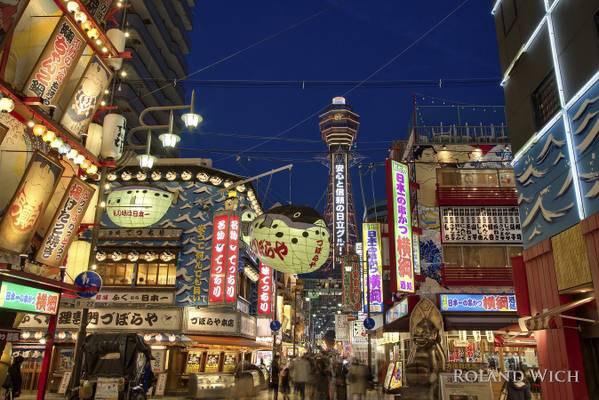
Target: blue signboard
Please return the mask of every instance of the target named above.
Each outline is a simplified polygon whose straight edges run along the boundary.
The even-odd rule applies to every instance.
[[[487,313],[510,312],[517,312],[517,307],[516,298],[514,294],[440,294],[440,309],[444,312],[468,312]]]

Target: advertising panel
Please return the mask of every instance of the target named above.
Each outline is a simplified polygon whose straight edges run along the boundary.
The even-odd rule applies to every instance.
[[[273,283],[273,276],[272,269],[268,266],[260,262],[260,271],[258,285],[258,301],[257,314],[270,316],[272,311]]]
[[[28,312],[32,312],[44,314],[56,314],[60,297],[60,293],[35,288],[4,281],[0,287],[0,308],[4,308],[14,310]]]
[[[103,22],[106,16],[110,10],[113,2],[113,0],[83,0],[82,2],[86,7],[90,15],[99,23]]]
[[[370,309],[371,312],[382,312],[383,306],[382,268],[382,262],[381,247],[382,243],[381,236],[381,223],[363,223],[363,230],[364,256],[368,270],[368,279],[364,281],[367,283],[362,289],[364,293],[369,293]]]
[[[225,302],[230,303],[237,303],[237,297],[238,266],[239,246],[240,222],[239,217],[235,215],[228,216],[229,223],[226,247],[226,262],[225,297]]]
[[[392,217],[389,221],[389,229],[393,236],[392,267],[391,274],[395,273],[396,291],[412,293],[415,291],[414,280],[413,247],[410,198],[409,178],[407,165],[392,160],[388,160],[388,174],[390,198],[389,206],[392,210]]]
[[[72,134],[78,138],[85,134],[100,103],[101,99],[104,95],[104,91],[108,88],[113,75],[110,69],[102,62],[98,56],[94,56],[89,63],[84,72],[72,96],[59,123]]]
[[[440,294],[440,301],[441,311],[448,312],[517,312],[516,296],[513,294]]]
[[[404,317],[408,315],[408,298],[404,298],[398,303],[397,303],[392,307],[388,309],[385,313],[385,324],[388,324],[400,318]]]
[[[347,160],[345,154],[336,154],[332,156],[334,160],[333,167],[335,172],[334,177],[334,199],[333,203],[334,207],[334,231],[335,255],[339,257],[345,254],[345,249],[347,241],[347,235],[348,231],[347,224],[348,219],[347,212],[348,211],[347,206]]]
[[[232,336],[243,336],[252,338],[256,338],[257,329],[256,318],[235,311],[217,310],[204,308],[200,309],[194,308],[185,308],[185,321],[184,332],[192,334],[202,334]]]
[[[36,261],[43,264],[56,267],[64,265],[65,258],[71,243],[77,234],[82,219],[93,196],[95,189],[78,178],[73,177],[70,182],[54,216],[53,220],[47,230],[43,241],[36,255]]]
[[[124,186],[113,190],[109,193],[106,203],[106,212],[111,222],[118,226],[128,228],[141,228],[150,226],[158,222],[167,212],[172,204],[173,196],[170,192],[160,189],[144,186]]]
[[[213,229],[214,229],[212,241],[211,264],[209,284],[209,303],[216,303],[223,302],[225,298],[225,285],[226,273],[225,268],[226,248],[228,228],[228,223],[229,217],[226,215],[216,215],[213,220]]]
[[[74,70],[86,44],[85,40],[81,37],[77,30],[71,23],[65,15],[60,20],[49,40],[24,87],[23,91],[26,96],[37,97],[41,98],[43,104],[48,105],[55,104]]]
[[[0,248],[8,252],[21,253],[26,250],[53,194],[64,168],[59,164],[36,151],[33,156],[12,200],[9,204],[0,223]]]
[[[499,243],[522,244],[522,239],[521,228],[518,207],[500,207],[453,206],[449,207],[441,207],[441,235],[443,243]]]
[[[342,257],[342,268],[343,286],[342,299],[344,310],[351,312],[357,312],[361,310],[362,305],[361,298],[362,294],[361,287],[361,279],[359,257],[354,254],[349,254]]]

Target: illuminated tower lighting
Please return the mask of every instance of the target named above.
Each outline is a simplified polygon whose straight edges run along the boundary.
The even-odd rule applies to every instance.
[[[328,147],[329,177],[325,218],[331,232],[332,266],[335,272],[341,271],[337,268],[341,256],[351,252],[356,242],[357,232],[355,217],[355,209],[353,200],[349,170],[352,158],[351,147],[357,136],[359,125],[359,115],[353,112],[353,108],[346,103],[346,99],[342,97],[335,97],[322,115],[319,116],[319,127],[324,141]]]

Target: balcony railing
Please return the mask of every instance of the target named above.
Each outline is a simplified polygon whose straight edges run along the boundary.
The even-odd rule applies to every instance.
[[[466,143],[509,143],[507,126],[505,124],[495,125],[467,125],[444,125],[442,124],[430,126],[422,125],[416,126],[413,130],[415,134],[415,142],[421,144],[431,143],[432,144],[457,143],[461,144]]]
[[[439,206],[458,205],[499,205],[516,206],[518,197],[515,187],[439,187],[437,189],[437,200]]]
[[[442,281],[445,286],[513,286],[512,271],[512,267],[470,267],[452,266],[444,265],[441,270]]]

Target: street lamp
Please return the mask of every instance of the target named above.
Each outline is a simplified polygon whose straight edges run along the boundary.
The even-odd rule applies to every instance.
[[[195,129],[203,119],[200,115],[194,112],[195,95],[195,91],[192,91],[191,98],[190,108],[190,112],[182,115],[181,118],[186,128],[190,130]]]
[[[180,140],[180,137],[173,132],[174,128],[174,118],[172,110],[169,117],[169,132],[159,135],[159,139],[162,143],[163,147],[168,148],[175,148],[177,144]]]

